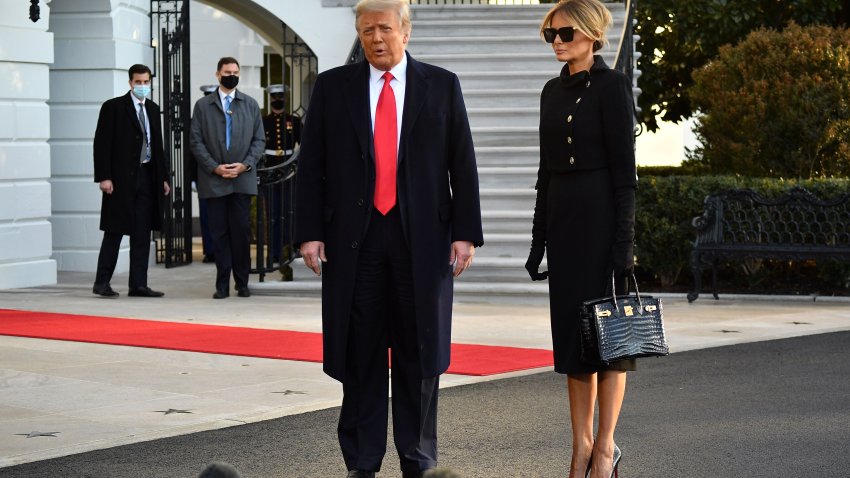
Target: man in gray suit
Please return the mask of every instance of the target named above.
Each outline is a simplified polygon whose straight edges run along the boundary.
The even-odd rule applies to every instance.
[[[236,89],[239,78],[239,63],[234,57],[223,57],[218,62],[216,76],[220,84],[217,92],[200,99],[195,105],[192,118],[191,149],[198,166],[198,197],[207,199],[210,231],[212,235],[217,272],[215,300],[229,297],[229,280],[232,272],[238,297],[250,297],[248,282],[250,267],[250,239],[249,216],[251,197],[257,194],[256,165],[264,153],[265,139],[261,114],[257,101]]]

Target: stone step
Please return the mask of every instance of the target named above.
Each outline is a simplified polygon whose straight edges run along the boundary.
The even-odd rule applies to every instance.
[[[474,144],[478,146],[536,146],[539,142],[539,134],[537,126],[489,126],[485,127],[471,127]]]
[[[411,17],[415,28],[418,21],[432,20],[439,21],[465,20],[470,21],[481,19],[511,21],[535,20],[540,23],[551,5],[426,5],[411,5]]]
[[[480,167],[499,166],[516,167],[539,167],[539,147],[537,143],[529,146],[483,146],[476,143],[475,149],[477,165]]]
[[[531,229],[529,228],[526,232],[508,233],[493,233],[485,234],[484,239],[484,245],[481,249],[481,256],[486,257],[502,259],[509,258],[527,258],[531,240]]]
[[[531,107],[539,108],[540,97],[541,91],[533,88],[518,88],[514,89],[481,89],[463,90],[465,104],[467,108],[503,107],[508,106]]]
[[[476,250],[472,266],[463,273],[460,278],[456,278],[456,284],[462,283],[479,282],[507,283],[512,282],[516,283],[531,282],[524,266],[527,259],[528,247],[526,247],[525,255],[521,257],[500,258],[489,255],[486,251],[488,246],[485,240],[485,245]],[[546,270],[546,263],[545,257],[540,270]]]
[[[525,189],[517,188],[480,188],[479,192],[482,210],[510,210],[533,211],[536,198],[536,192],[532,185]]]
[[[472,37],[489,37],[495,34],[509,36],[525,36],[532,35],[540,39],[539,30],[541,18],[499,19],[491,19],[487,16],[473,19],[437,20],[414,20],[412,38],[465,36]]]
[[[530,234],[532,226],[533,214],[533,210],[484,210],[482,213],[482,220],[485,234],[514,233],[525,233]]]
[[[560,69],[558,64],[553,65],[553,69],[537,70],[517,70],[508,62],[502,69],[494,71],[457,72],[464,95],[467,91],[495,89],[533,89],[540,92],[547,81],[558,76]]]
[[[520,60],[519,56],[527,54],[539,54],[547,56],[551,61],[556,62],[552,47],[535,34],[515,36],[472,37],[467,36],[449,37],[411,37],[408,44],[408,49],[414,57],[418,58],[423,55],[436,54],[448,52],[455,54],[493,54],[514,55],[514,60]],[[613,35],[610,39],[612,45],[619,44],[619,38]]]
[[[478,260],[473,260],[473,266],[460,277],[454,280],[454,296],[457,301],[470,301],[494,303],[516,303],[544,304],[548,303],[549,293],[547,281],[531,282],[524,268],[525,258],[502,268],[506,273],[502,273],[495,269],[485,269],[481,267]],[[288,282],[275,281],[259,282],[251,282],[250,287],[252,294],[257,295],[288,297],[321,297],[321,281],[297,281]],[[475,274],[476,269],[483,269],[496,278],[502,277],[507,280],[495,280]]]
[[[553,72],[550,77],[557,75],[563,65],[557,61],[551,53],[544,50],[540,50],[517,53],[483,53],[479,52],[461,53],[422,53],[414,48],[410,48],[411,55],[418,60],[444,68],[458,74],[465,72],[494,71],[499,72],[507,67],[515,71],[548,71]]]
[[[483,166],[478,166],[479,184],[480,188],[526,188],[530,186],[534,186],[536,182],[538,169],[536,166],[524,167],[502,166],[491,167]]]
[[[472,128],[481,127],[490,127],[510,125],[520,127],[531,127],[538,128],[539,124],[539,107],[511,107],[489,108],[467,108],[467,109],[470,125]]]

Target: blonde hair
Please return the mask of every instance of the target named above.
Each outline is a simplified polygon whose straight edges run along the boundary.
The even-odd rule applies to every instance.
[[[355,6],[355,26],[357,21],[363,13],[372,12],[377,12],[396,11],[403,31],[405,33],[410,33],[412,26],[410,17],[409,0],[360,0]]]
[[[612,16],[609,10],[598,0],[562,0],[551,8],[544,18],[540,28],[541,36],[544,29],[550,27],[555,16],[560,13],[568,17],[576,23],[576,29],[588,37],[594,40],[593,51],[597,51],[607,44],[606,30],[612,25]]]

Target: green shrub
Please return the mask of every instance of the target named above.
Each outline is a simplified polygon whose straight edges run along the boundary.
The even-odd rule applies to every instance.
[[[695,131],[703,146],[690,155],[687,163],[700,163],[712,174],[737,174],[756,177],[808,178],[850,175],[850,46],[850,30],[816,25],[804,27],[792,23],[784,31],[756,30],[735,46],[723,46],[717,58],[693,74],[694,85],[689,92],[691,100],[702,114]]]
[[[791,180],[764,178],[747,178],[739,176],[642,176],[639,181],[636,214],[636,245],[637,271],[641,276],[654,278],[662,288],[692,284],[689,260],[696,234],[691,222],[693,218],[702,214],[704,199],[708,194],[728,189],[750,188],[767,197],[778,197],[796,185],[803,187],[822,199],[831,198],[850,191],[850,179],[836,179]],[[787,268],[769,267],[764,271],[760,262],[745,263],[745,269],[739,269],[742,280],[740,287],[748,287],[764,281],[781,280],[783,275],[787,275]],[[850,268],[845,264],[824,264],[818,271],[824,281],[838,287],[844,287],[850,277]]]

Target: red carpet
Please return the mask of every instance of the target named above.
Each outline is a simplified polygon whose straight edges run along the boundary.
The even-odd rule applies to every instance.
[[[0,335],[142,347],[312,362],[322,362],[322,335],[318,333],[168,322],[0,309]],[[468,344],[452,344],[452,361],[447,373],[482,376],[553,365],[551,350]]]

